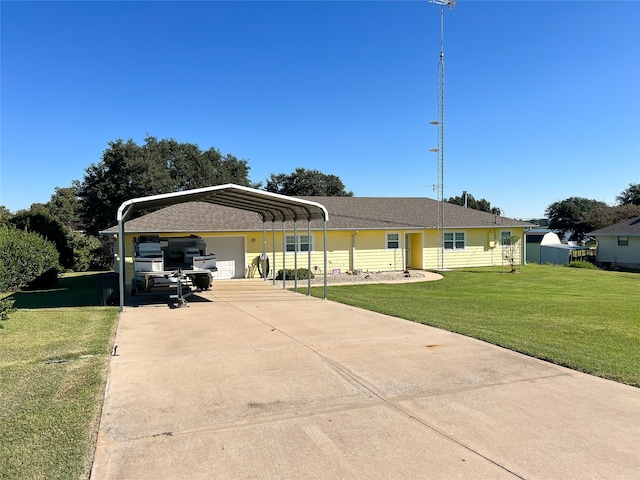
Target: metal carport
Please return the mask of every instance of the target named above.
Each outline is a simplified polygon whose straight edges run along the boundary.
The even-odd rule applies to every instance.
[[[125,231],[124,224],[133,212],[164,207],[175,204],[190,202],[207,202],[254,212],[259,215],[263,223],[263,252],[266,253],[266,225],[267,221],[272,221],[273,251],[275,258],[275,221],[282,222],[282,230],[284,235],[286,222],[293,222],[294,236],[297,236],[297,220],[307,220],[307,233],[311,236],[311,228],[310,224],[312,220],[323,220],[324,279],[324,298],[327,299],[327,232],[326,227],[329,216],[326,208],[318,203],[263,191],[233,184],[225,184],[216,186],[131,199],[122,203],[117,212],[118,229],[119,285],[120,311],[124,311],[125,273],[125,248],[124,241]],[[311,270],[311,252],[308,251],[308,269]],[[284,267],[285,240],[283,236],[283,271]],[[294,256],[297,271],[297,251]],[[285,284],[283,279],[283,289]]]

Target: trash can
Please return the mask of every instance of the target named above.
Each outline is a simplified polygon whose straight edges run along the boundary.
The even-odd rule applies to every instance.
[[[116,273],[107,273],[96,276],[95,280],[98,292],[98,303],[102,306],[110,306],[117,305],[119,300],[118,277]]]

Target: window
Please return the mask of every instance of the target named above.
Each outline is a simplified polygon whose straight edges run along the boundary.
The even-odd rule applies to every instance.
[[[618,236],[618,246],[628,246],[628,236]]]
[[[399,237],[399,233],[387,233],[386,236],[386,249],[398,249],[400,246]]]
[[[444,232],[444,246],[445,250],[465,250],[465,232]]]
[[[286,244],[285,248],[287,253],[299,252],[303,252],[314,251],[313,244],[313,236],[309,237],[308,235],[298,235],[297,237],[292,235],[286,235]]]
[[[512,232],[510,231],[501,231],[500,234],[500,245],[505,246],[509,245],[511,244],[511,240]]]

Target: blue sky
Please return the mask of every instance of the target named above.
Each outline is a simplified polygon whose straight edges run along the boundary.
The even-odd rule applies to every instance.
[[[142,145],[146,135],[198,144],[203,150],[212,147],[248,161],[253,183],[303,167],[337,175],[356,196],[436,197],[437,156],[428,149],[437,146],[437,128],[428,123],[437,119],[440,8],[425,1],[359,1],[59,2],[1,1],[1,116],[0,203],[13,212],[50,199],[54,189],[82,179],[88,165],[99,162],[109,141],[130,138]],[[461,0],[445,14],[446,115],[445,160],[445,197],[460,195],[464,189],[516,218],[542,217],[548,204],[574,195],[611,203],[631,183],[640,183],[640,1],[501,1]]]

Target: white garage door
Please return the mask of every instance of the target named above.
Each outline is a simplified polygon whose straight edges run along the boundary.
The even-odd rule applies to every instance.
[[[216,263],[218,271],[213,274],[214,278],[220,279],[245,278],[245,268],[244,237],[221,237],[219,238],[206,238],[207,251],[216,255]]]

